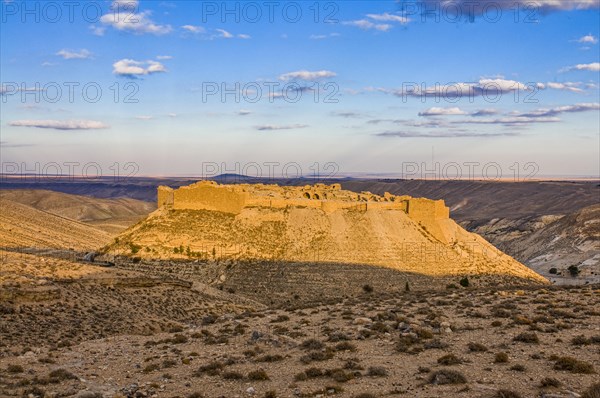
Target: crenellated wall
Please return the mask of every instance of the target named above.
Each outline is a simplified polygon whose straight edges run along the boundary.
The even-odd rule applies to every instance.
[[[175,190],[164,186],[158,187],[158,207],[168,206],[174,209],[207,210],[236,214],[240,214],[244,208],[258,207],[279,208],[299,207],[319,209],[327,213],[343,210],[367,211],[372,210],[399,210],[407,213],[410,218],[419,224],[432,236],[444,243],[452,243],[455,239],[455,224],[449,219],[449,209],[442,200],[431,200],[423,198],[414,198],[407,196],[397,196],[387,193],[383,197],[369,192],[358,193],[342,190],[339,184],[327,185],[323,184],[309,185],[302,187],[286,187],[260,184],[220,185],[212,181],[201,181]]]

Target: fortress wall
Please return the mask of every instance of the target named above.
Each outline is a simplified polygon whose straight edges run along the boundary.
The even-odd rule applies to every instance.
[[[397,201],[393,202],[368,202],[368,209],[394,210],[400,210],[406,212],[407,212],[407,209],[408,205],[406,201]]]
[[[367,211],[367,203],[353,202],[331,201],[321,201],[321,205],[320,208],[324,211],[328,213],[335,212],[333,211],[344,209],[351,209],[361,211]]]
[[[421,198],[412,198],[408,199],[407,214],[413,219],[417,221],[422,221],[442,219],[449,218],[449,210],[445,205],[444,200],[437,200],[437,201]]]
[[[321,207],[321,201],[316,200],[300,199],[290,199],[267,197],[254,196],[250,196],[246,202],[246,207],[260,207],[281,208],[285,208],[289,206],[319,208]]]
[[[157,193],[158,199],[157,198],[158,206],[159,208],[166,205],[173,205],[174,194],[172,193],[174,192],[172,188],[165,186],[159,186],[158,189]]]
[[[447,244],[451,243],[456,240],[456,226],[451,221],[449,217],[449,208],[445,204],[443,200],[432,200],[421,198],[412,198],[407,200],[409,217],[420,224],[435,238],[441,242]]]
[[[444,243],[449,243],[455,240],[456,231],[449,219],[449,209],[441,199],[436,201],[423,198],[414,198],[407,196],[396,196],[387,194],[382,198],[367,192],[358,194],[341,191],[339,186],[328,187],[322,184],[297,188],[297,192],[283,189],[277,186],[249,185],[223,186],[211,181],[201,181],[192,185],[175,190],[162,186],[158,188],[158,206],[172,205],[174,209],[209,210],[238,214],[246,207],[262,207],[283,209],[289,207],[299,207],[320,209],[328,213],[338,210],[349,209],[363,211],[370,209],[387,210],[400,210],[406,212],[411,219],[420,224],[434,237]],[[285,198],[297,194],[299,197]]]
[[[235,192],[225,188],[219,188],[218,186],[209,184],[201,184],[193,186],[180,188],[174,191],[173,209],[209,210],[237,214],[245,207],[248,194],[243,192]]]

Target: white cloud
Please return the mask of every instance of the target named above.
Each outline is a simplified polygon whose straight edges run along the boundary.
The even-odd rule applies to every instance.
[[[457,107],[445,108],[437,107],[433,107],[417,114],[420,116],[427,116],[425,117],[434,116],[439,116],[460,115],[466,115],[466,112]]]
[[[371,21],[364,19],[359,20],[349,21],[343,21],[342,24],[357,27],[364,30],[370,30],[372,29],[385,32],[391,29],[393,25],[387,24],[383,24],[375,23]]]
[[[531,124],[536,123],[556,123],[562,121],[556,117],[544,117],[532,116],[518,115],[516,116],[510,116],[492,119],[486,118],[463,120],[452,122],[454,124],[500,124],[508,126],[521,125]]]
[[[166,115],[172,118],[176,118],[178,115],[175,113],[169,113]]]
[[[294,124],[292,125],[266,125],[256,126],[256,129],[260,131],[273,131],[280,130],[299,129],[308,127],[308,125],[302,124]]]
[[[279,79],[283,81],[295,80],[299,80],[312,81],[327,78],[335,77],[337,74],[331,71],[326,70],[316,71],[312,71],[302,70],[300,71],[290,72],[279,76]]]
[[[598,39],[591,34],[584,36],[577,40],[580,43],[594,44],[598,43]]]
[[[335,33],[325,34],[320,34],[318,35],[314,34],[310,36],[309,35],[309,39],[314,40],[321,40],[334,37],[339,37],[340,35],[339,33],[333,32]]]
[[[394,14],[390,14],[386,12],[387,13],[379,14],[367,14],[367,17],[374,20],[378,21],[389,22],[394,22],[402,24],[406,24],[410,22],[410,18],[407,17]]]
[[[210,34],[205,28],[201,26],[189,25],[183,25],[182,28],[184,31],[197,35],[204,35],[200,37],[207,40],[222,39],[232,39],[236,38],[241,39],[251,39],[251,35],[240,33],[242,34],[234,34],[226,30],[222,29],[215,29],[210,31]]]
[[[490,108],[486,109],[481,109],[476,111],[471,114],[471,116],[477,117],[484,116],[488,116],[495,115],[499,113],[496,109]]]
[[[373,89],[369,88],[370,92],[375,90],[403,97],[409,96],[414,97],[456,98],[484,96],[483,95],[492,97],[501,94],[517,91],[531,91],[533,88],[521,82],[499,78],[493,79],[483,78],[476,82],[460,82],[442,85],[438,84],[430,87],[422,87],[418,85],[410,86],[401,90],[393,90],[382,88]],[[539,85],[535,87],[541,88]]]
[[[223,29],[216,29],[217,33],[218,31],[220,35],[220,37],[225,38],[231,38],[235,37],[229,32]]]
[[[172,56],[166,55],[160,55],[156,56],[156,59],[161,60],[169,60],[173,58]]]
[[[362,19],[350,21],[343,21],[342,24],[347,25],[354,26],[364,30],[375,30],[384,32],[393,28],[393,24],[397,24],[404,25],[409,23],[411,19],[405,16],[385,12],[381,14],[366,14],[367,19]]]
[[[574,71],[572,70],[585,71],[591,71],[596,72],[600,71],[600,63],[596,62],[597,63],[581,64],[576,65],[568,67],[567,67],[561,70],[561,72]]]
[[[150,60],[148,61],[137,61],[129,59],[123,59],[113,63],[113,74],[133,78],[140,76],[153,74],[156,73],[163,73],[167,71],[163,64],[159,62]]]
[[[590,111],[595,111],[600,110],[600,103],[580,103],[573,105],[569,105],[546,109],[544,108],[528,112],[515,114],[519,117],[527,117],[531,118],[556,116],[563,113],[576,113]]]
[[[106,27],[102,26],[90,25],[89,28],[94,35],[99,36],[104,36],[106,29]]]
[[[452,132],[445,132],[441,133],[437,132],[428,132],[398,131],[386,131],[381,133],[375,134],[377,136],[384,137],[407,138],[481,138],[504,137],[516,136],[520,134],[513,132],[478,133],[468,132],[464,131]]]
[[[170,33],[173,28],[169,25],[161,25],[154,22],[150,17],[152,11],[139,11],[139,2],[136,0],[113,0],[110,13],[104,15],[100,18],[100,22],[121,31],[127,31],[136,34],[143,34],[148,33],[158,35]]]
[[[155,117],[148,115],[141,115],[134,117],[139,120],[151,120]]]
[[[99,121],[87,120],[17,120],[9,123],[10,126],[27,127],[61,130],[81,130],[104,129],[110,128],[109,126]]]
[[[582,84],[583,83],[577,82],[566,82],[560,83],[554,82],[550,82],[546,84],[546,86],[551,89],[561,90],[580,93],[585,91],[580,88],[579,88]]]
[[[56,53],[57,56],[61,56],[64,59],[87,59],[91,58],[93,54],[89,51],[87,49],[83,49],[78,52],[70,50],[64,49],[62,49]]]
[[[182,28],[183,29],[188,32],[197,34],[198,33],[203,33],[206,31],[205,28],[201,27],[202,26],[187,25],[183,25]]]

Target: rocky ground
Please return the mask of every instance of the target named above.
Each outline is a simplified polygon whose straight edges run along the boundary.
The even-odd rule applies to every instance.
[[[457,291],[380,293],[366,290],[360,295],[331,304],[295,309],[262,309],[182,318],[167,332],[146,330],[144,336],[125,328],[108,337],[79,340],[80,331],[71,324],[48,324],[51,335],[69,327],[72,335],[64,344],[44,342],[28,346],[4,339],[0,340],[0,389],[2,397],[174,397],[371,397],[394,396],[429,397],[576,397],[597,397],[599,386],[594,387],[600,368],[600,293],[599,287],[565,288],[551,287],[522,290],[466,289]],[[21,306],[19,315],[36,324],[44,314],[38,310],[48,306],[48,302]],[[28,333],[25,326],[5,322],[8,318],[4,308],[3,327],[24,338]]]

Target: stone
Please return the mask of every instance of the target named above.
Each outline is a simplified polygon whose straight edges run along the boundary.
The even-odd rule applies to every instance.
[[[93,263],[95,260],[96,254],[97,256],[96,252],[87,252],[84,256],[82,261],[89,262]]]
[[[255,388],[251,386],[246,389],[246,393],[250,395],[254,395],[256,392]]]
[[[368,325],[373,323],[373,322],[370,318],[362,317],[358,317],[353,320],[353,324],[356,325]]]

